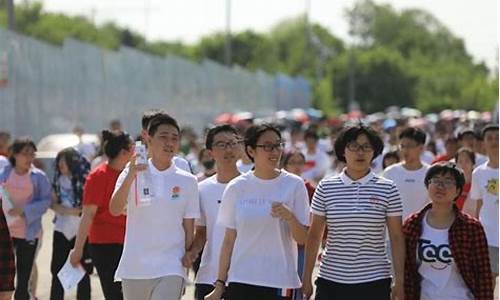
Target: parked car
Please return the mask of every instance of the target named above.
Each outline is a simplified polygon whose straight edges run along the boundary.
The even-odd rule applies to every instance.
[[[80,139],[77,135],[70,133],[65,133],[63,134],[54,134],[43,137],[38,143],[36,157],[34,164],[39,168],[45,171],[49,179],[52,180],[54,173],[54,162],[58,152],[68,147],[76,147],[80,143]],[[86,144],[93,144],[97,150],[100,144],[100,139],[98,135],[94,134],[83,134],[81,142]]]

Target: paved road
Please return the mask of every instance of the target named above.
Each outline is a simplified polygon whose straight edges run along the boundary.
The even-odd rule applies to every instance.
[[[38,277],[37,298],[41,300],[48,300],[50,295],[50,281],[51,283],[50,265],[52,246],[52,241],[53,223],[52,225],[53,214],[50,210],[43,218],[43,226],[44,232],[42,245],[37,260],[37,264],[39,272]],[[100,300],[104,300],[98,277],[95,273],[91,276],[92,292],[92,299]],[[194,287],[192,283],[189,283],[187,287],[186,292],[182,300],[190,300],[194,299]],[[76,290],[71,294],[66,296],[65,299],[76,299]],[[495,299],[498,299],[498,288],[495,292]],[[191,281],[193,274],[191,274]]]

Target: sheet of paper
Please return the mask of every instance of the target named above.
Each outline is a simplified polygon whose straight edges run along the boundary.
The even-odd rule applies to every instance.
[[[8,213],[13,207],[12,201],[9,197],[8,193],[3,186],[0,186],[0,196],[1,198],[3,211],[8,225],[12,224],[17,218],[17,217],[9,215]]]
[[[74,288],[77,287],[78,284],[84,276],[85,275],[85,271],[81,265],[78,265],[78,267],[73,267],[69,261],[69,256],[68,259],[57,275],[65,291],[69,291]]]

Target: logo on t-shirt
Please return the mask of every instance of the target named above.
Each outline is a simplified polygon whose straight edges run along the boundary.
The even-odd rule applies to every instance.
[[[485,188],[486,188],[487,192],[493,195],[497,196],[499,192],[498,185],[498,179],[494,178],[490,179],[489,179]]]
[[[177,199],[180,195],[180,192],[181,190],[179,186],[174,186],[172,189],[172,198],[171,196],[172,200],[173,200]]]
[[[433,269],[439,270],[443,270],[450,266],[453,260],[453,257],[451,253],[451,250],[448,244],[436,245],[432,244],[430,240],[423,239],[419,239],[418,246],[418,258],[422,261],[430,264]]]

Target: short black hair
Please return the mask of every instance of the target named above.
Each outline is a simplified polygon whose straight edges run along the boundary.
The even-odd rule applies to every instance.
[[[142,129],[145,130],[147,130],[150,122],[153,118],[162,114],[166,114],[166,112],[164,110],[160,109],[151,109],[144,112],[141,121]]]
[[[103,130],[102,132],[103,144],[103,148],[104,152],[109,159],[113,159],[117,157],[121,150],[128,150],[132,144],[132,140],[129,134],[123,131],[119,131]]]
[[[180,128],[177,122],[174,118],[169,115],[165,113],[163,113],[154,117],[149,123],[148,128],[148,132],[149,136],[153,136],[161,125],[170,125],[176,128],[177,131],[180,135]]]
[[[304,140],[309,139],[307,138],[311,138],[317,141],[318,139],[319,141],[319,137],[316,131],[317,130],[312,129],[308,129],[304,134]]]
[[[252,162],[254,162],[253,158],[249,153],[247,149],[248,146],[254,149],[256,148],[257,142],[261,135],[262,136],[265,132],[269,131],[273,131],[279,136],[280,140],[282,138],[281,133],[277,127],[272,124],[266,123],[262,123],[264,124],[257,125],[253,125],[247,128],[245,135],[244,143],[245,147],[245,152]]]
[[[346,163],[345,156],[345,149],[348,144],[355,140],[361,135],[366,135],[374,151],[374,154],[371,161],[382,153],[384,146],[383,142],[379,135],[375,131],[369,127],[359,124],[358,125],[350,127],[344,128],[335,141],[334,146],[335,153],[338,160],[342,162]]]
[[[443,161],[434,164],[427,170],[424,181],[426,188],[428,188],[431,179],[438,175],[444,175],[448,174],[452,175],[455,180],[456,186],[460,191],[454,201],[459,198],[462,192],[465,182],[465,178],[464,173],[462,169],[458,167],[456,163],[447,161]]]
[[[222,132],[228,132],[233,134],[237,136],[239,135],[237,129],[233,126],[229,124],[222,124],[214,127],[208,130],[205,141],[205,148],[211,150],[213,145],[214,137],[218,134]]]
[[[398,151],[391,151],[389,152],[388,152],[383,155],[382,164],[383,169],[385,169],[387,166],[385,160],[391,158],[393,158],[397,160],[398,163],[400,161],[400,157],[399,156]]]
[[[22,137],[14,140],[12,144],[9,148],[9,160],[12,166],[15,167],[16,163],[14,156],[14,155],[18,154],[23,151],[24,147],[31,147],[36,153],[37,149],[36,146],[32,139],[28,137]]]
[[[461,147],[457,152],[454,157],[456,163],[457,162],[458,164],[458,158],[461,153],[463,153],[467,154],[471,161],[474,166],[476,162],[475,156],[475,152],[472,150],[466,147]]]
[[[485,134],[489,131],[499,131],[499,127],[498,124],[487,124],[481,131],[481,136],[483,140],[485,136]]]
[[[408,127],[402,131],[399,135],[399,140],[402,140],[403,138],[407,138],[412,140],[416,142],[420,145],[424,145],[426,141],[426,135],[424,131],[418,128],[412,127]]]

